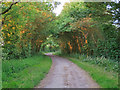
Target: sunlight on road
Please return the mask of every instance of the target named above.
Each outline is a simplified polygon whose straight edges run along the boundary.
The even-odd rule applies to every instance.
[[[49,56],[53,54],[51,53],[45,53],[45,55]]]

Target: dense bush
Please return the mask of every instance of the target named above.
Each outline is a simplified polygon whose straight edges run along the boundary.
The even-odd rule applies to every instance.
[[[97,44],[97,46],[93,48],[94,54],[94,55],[98,56],[102,56],[106,58],[111,58],[109,59],[117,60],[118,61],[120,57],[119,56],[120,52],[118,40],[119,36],[119,32],[120,32],[116,27],[110,24],[109,25],[103,24],[102,27],[103,32],[104,36],[103,34],[105,40],[100,40],[98,39],[96,46]]]

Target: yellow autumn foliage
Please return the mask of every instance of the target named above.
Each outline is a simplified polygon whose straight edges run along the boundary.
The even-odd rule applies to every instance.
[[[7,25],[4,25],[4,27],[7,27]]]
[[[9,44],[10,44],[10,41],[6,42]]]
[[[10,36],[9,32],[8,35],[9,36]]]
[[[15,29],[15,27],[12,27],[12,29]]]

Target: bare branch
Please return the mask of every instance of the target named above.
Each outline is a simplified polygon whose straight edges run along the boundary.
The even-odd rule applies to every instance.
[[[6,13],[11,9],[13,5],[19,3],[17,2],[13,3],[12,3],[8,9],[1,13],[0,14],[1,15]]]

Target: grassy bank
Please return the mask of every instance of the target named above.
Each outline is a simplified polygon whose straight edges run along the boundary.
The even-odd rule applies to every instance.
[[[105,69],[104,65],[98,65],[92,62],[88,61],[89,59],[90,58],[85,58],[85,57],[81,55],[79,59],[78,59],[74,57],[74,59],[71,55],[72,58],[69,58],[72,62],[76,64],[83,69],[88,72],[91,77],[99,84],[101,88],[118,88],[118,74],[116,70],[114,72],[114,70],[110,68],[106,69]],[[112,67],[113,64],[110,64],[112,65],[108,67]],[[94,57],[93,61],[95,59]],[[101,60],[102,62],[102,59]],[[111,69],[111,72],[110,70]]]
[[[2,62],[2,71],[3,69],[2,76],[3,83],[2,86],[4,88],[32,88],[36,86],[40,81],[41,80],[43,79],[48,72],[51,66],[52,62],[50,57],[38,55],[36,56],[34,56],[29,58],[18,60],[6,60]]]
[[[2,53],[2,49],[0,45],[0,90],[2,89],[2,55],[1,57]]]
[[[2,62],[0,58],[0,89],[1,90],[2,88],[2,63],[1,62]]]

